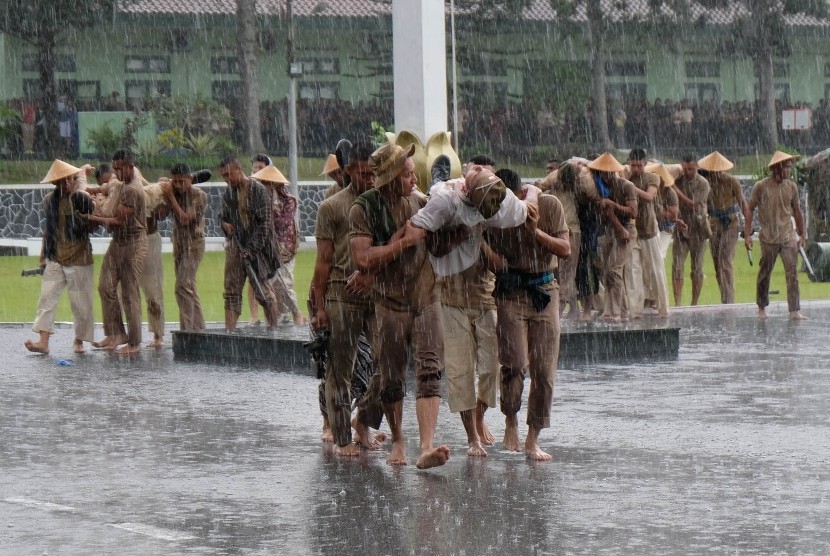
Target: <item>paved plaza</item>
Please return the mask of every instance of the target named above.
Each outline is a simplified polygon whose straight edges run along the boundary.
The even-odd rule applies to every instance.
[[[71,329],[58,329],[49,356],[30,355],[21,344],[33,334],[25,327],[6,326],[0,337],[5,359],[0,372],[0,554],[524,554],[829,553],[830,546],[830,302],[804,303],[805,322],[789,322],[784,305],[773,304],[768,322],[758,322],[750,305],[673,312],[669,324],[683,328],[677,361],[562,367],[557,377],[551,428],[543,432],[539,444],[554,454],[554,462],[536,464],[500,449],[504,422],[496,409],[486,419],[499,440],[486,459],[467,458],[461,421],[442,404],[437,440],[453,450],[447,466],[423,472],[416,470],[417,432],[413,398],[407,398],[404,419],[409,441],[410,466],[390,469],[381,453],[368,453],[355,461],[338,460],[321,442],[316,380],[298,372],[175,362],[170,347],[126,361],[100,351],[71,355]]]

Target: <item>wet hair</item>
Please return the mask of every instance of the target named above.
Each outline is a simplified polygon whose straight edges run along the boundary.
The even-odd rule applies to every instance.
[[[236,164],[236,165],[240,165],[239,164],[237,157],[233,156],[226,156],[220,163],[218,168],[222,168]]]
[[[645,161],[647,156],[645,150],[641,148],[635,148],[630,151],[629,156],[629,160],[634,161]]]
[[[256,162],[260,162],[270,167],[273,163],[269,156],[265,154],[258,154],[251,158],[252,163]]]
[[[366,142],[361,142],[352,146],[351,150],[350,150],[347,163],[349,165],[360,162],[368,162],[375,149],[373,149],[372,145]]]
[[[109,163],[101,163],[96,168],[94,174],[96,179],[100,179],[103,175],[108,173],[112,173],[112,169]]]
[[[191,171],[189,167],[186,163],[180,163],[182,162],[172,165],[170,172],[172,176],[190,175]]]
[[[683,155],[681,159],[683,163],[695,162],[697,161],[697,157],[692,153],[687,153]]]
[[[521,177],[518,173],[508,168],[502,168],[495,172],[495,174],[505,185],[510,190],[515,193],[522,187]]]
[[[495,166],[496,164],[495,160],[491,156],[484,154],[479,154],[471,157],[468,162],[479,165],[486,166]]]
[[[121,161],[133,164],[134,159],[133,154],[131,150],[126,148],[122,148],[115,151],[112,157],[112,161]]]

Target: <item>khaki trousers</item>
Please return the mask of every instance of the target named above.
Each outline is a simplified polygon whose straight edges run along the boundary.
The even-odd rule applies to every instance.
[[[733,264],[739,235],[737,221],[724,228],[717,218],[712,218],[710,222],[712,229],[712,234],[709,243],[714,265],[716,277],[721,294],[721,304],[734,304],[734,277]]]
[[[655,300],[659,315],[664,316],[668,315],[668,290],[666,278],[664,260],[660,253],[660,242],[659,234],[649,239],[638,239],[634,251],[637,253],[641,270],[640,274],[642,279],[644,297],[635,299],[640,303],[636,312],[632,303],[633,299],[629,296],[629,306],[632,316],[640,316],[643,311],[643,303],[645,299]],[[628,279],[628,272],[625,277]]]
[[[558,289],[549,290],[551,300],[543,311],[537,312],[526,297],[506,299],[497,298],[498,314],[498,324],[497,329],[501,370],[501,412],[506,415],[515,415],[521,408],[522,393],[526,367],[529,371],[531,382],[528,400],[527,425],[538,429],[550,427],[550,414],[559,355],[560,331]]]
[[[120,336],[127,335],[129,345],[134,346],[140,345],[142,340],[141,298],[139,282],[147,252],[147,239],[144,233],[137,237],[125,240],[112,240],[105,255],[100,273],[98,289],[102,304],[104,332],[106,336]],[[119,285],[121,289],[122,300],[127,321],[128,334],[125,330],[120,303],[118,297]]]
[[[75,339],[92,342],[94,338],[93,303],[94,289],[94,265],[72,266],[62,266],[53,261],[47,261],[42,278],[40,297],[38,302],[37,313],[32,329],[35,333],[46,332],[53,335],[56,308],[61,294],[66,287],[74,320]]]
[[[604,316],[621,317],[626,302],[625,297],[624,268],[636,239],[622,242],[612,233],[607,233],[599,238],[601,255],[604,267],[603,280],[605,291]]]
[[[707,239],[696,237],[684,237],[678,236],[674,238],[673,246],[672,277],[673,281],[684,281],[683,273],[686,259],[691,253],[691,276],[692,280],[703,281],[703,263]]]
[[[147,254],[140,279],[140,283],[147,305],[147,318],[149,331],[160,338],[164,335],[164,287],[161,237],[159,233],[147,234]]]
[[[472,309],[442,305],[442,314],[444,333],[444,358],[449,408],[454,413],[475,409],[479,399],[488,407],[496,407],[499,377],[497,324],[497,309]],[[476,374],[478,374],[478,395],[476,395]]]
[[[242,312],[242,293],[247,277],[243,259],[239,250],[234,242],[229,242],[226,248],[226,258],[224,272],[224,289],[225,309],[234,312],[238,315]],[[261,280],[264,298],[257,297],[257,300],[264,308],[277,301],[270,281]]]
[[[775,264],[776,258],[780,255],[785,271],[788,308],[790,312],[800,310],[800,301],[799,286],[797,276],[797,268],[798,246],[797,241],[786,244],[773,244],[761,242],[761,258],[759,265],[757,280],[756,298],[758,307],[763,309],[769,305],[769,291],[770,277]]]
[[[174,255],[174,265],[176,278],[175,289],[175,295],[179,310],[180,329],[186,331],[203,330],[205,326],[200,300],[196,284],[196,274],[204,254],[205,245],[203,241],[191,244],[189,249],[177,249]]]
[[[571,251],[570,258],[558,258],[559,285],[560,283],[560,299],[562,303],[566,302],[575,302],[577,297],[576,278],[581,246],[581,231],[573,231],[569,233],[569,240]]]

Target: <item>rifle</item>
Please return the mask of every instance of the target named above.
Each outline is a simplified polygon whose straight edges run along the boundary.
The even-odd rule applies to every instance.
[[[243,255],[242,258],[247,277],[253,289],[257,299],[264,299],[267,297],[262,284],[250,260]],[[242,256],[244,252],[244,250],[236,232],[231,236]]]
[[[39,266],[39,267],[28,269],[23,269],[21,272],[21,276],[24,277],[41,276],[44,274],[45,266]]]

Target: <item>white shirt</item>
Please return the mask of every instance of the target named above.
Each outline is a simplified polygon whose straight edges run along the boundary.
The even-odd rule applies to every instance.
[[[445,227],[452,229],[464,224],[472,230],[471,236],[442,257],[428,256],[437,276],[447,276],[459,273],[474,265],[480,256],[480,243],[484,227],[493,228],[510,228],[523,224],[527,216],[527,206],[508,189],[497,214],[486,220],[469,201],[464,189],[464,179],[460,178],[444,182],[436,182],[430,190],[429,202],[411,218],[412,225],[433,232]]]

